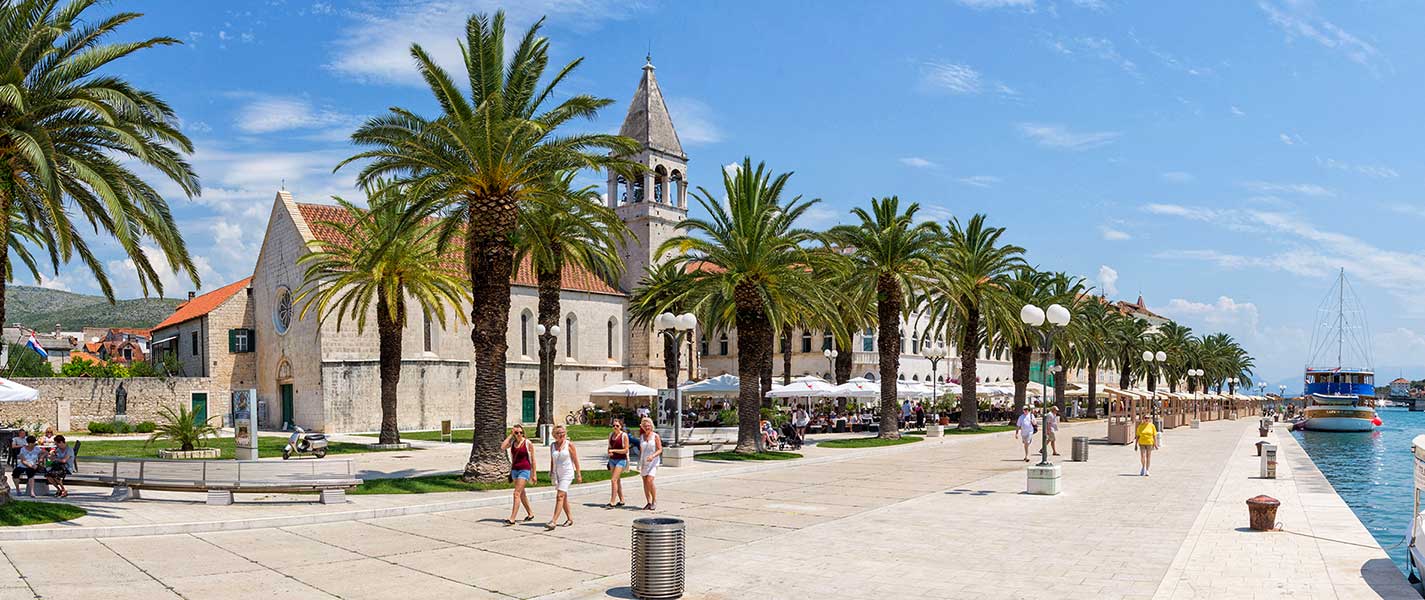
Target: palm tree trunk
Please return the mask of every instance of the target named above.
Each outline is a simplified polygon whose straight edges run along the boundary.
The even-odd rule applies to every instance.
[[[758,358],[759,370],[759,387],[764,406],[772,408],[772,400],[765,395],[772,389],[773,371],[773,364],[775,355],[774,336],[770,324],[763,334],[759,334],[761,338],[756,346],[763,355]]]
[[[508,407],[506,379],[507,328],[511,302],[510,291],[514,251],[510,236],[517,224],[518,211],[515,198],[477,196],[469,199],[467,216],[466,265],[471,282],[472,301],[471,314],[471,335],[475,361],[475,383],[472,450],[462,478],[468,482],[493,483],[506,481],[509,467],[507,455],[499,448],[505,433]]]
[[[1090,358],[1088,361],[1089,374],[1088,372],[1087,389],[1088,396],[1087,398],[1088,416],[1091,420],[1097,418],[1097,399],[1096,395],[1097,387],[1097,382],[1098,358]]]
[[[562,286],[562,258],[559,254],[559,250],[555,247],[555,263],[558,267],[547,272],[542,270],[536,273],[537,279],[538,309],[537,322],[545,328],[547,334],[537,336],[539,365],[538,380],[538,410],[537,423],[541,425],[552,425],[554,421],[554,399],[555,395],[554,364],[557,357],[557,336],[547,333],[559,323],[561,310],[560,297]]]
[[[881,380],[881,419],[878,438],[887,439],[896,439],[900,438],[898,422],[900,411],[897,400],[897,388],[900,350],[902,341],[899,320],[903,300],[899,282],[889,275],[883,275],[878,278],[877,287],[878,339],[880,347],[879,352],[879,368]]]
[[[734,291],[735,315],[739,346],[737,364],[740,381],[738,401],[738,440],[736,451],[743,454],[755,453],[758,447],[760,411],[762,396],[760,377],[762,373],[763,357],[770,354],[758,345],[765,343],[764,331],[770,337],[770,325],[760,296],[753,285],[740,285]]]
[[[1058,408],[1061,418],[1067,418],[1068,414],[1067,409],[1066,387],[1068,370],[1066,367],[1054,374],[1054,388],[1055,404]],[[1055,365],[1060,366],[1065,365],[1060,350],[1054,349],[1054,359]]]
[[[960,399],[961,412],[958,425],[959,429],[978,429],[978,402],[976,386],[977,370],[977,355],[979,348],[979,327],[980,313],[977,306],[971,306],[966,313],[961,342],[959,349],[961,361],[961,386],[963,392]]]
[[[1120,358],[1119,389],[1126,390],[1131,387],[1131,371],[1130,358],[1126,350]]]
[[[381,409],[381,424],[379,438],[379,444],[400,444],[400,439],[398,424],[398,386],[401,375],[402,337],[406,314],[404,299],[396,308],[396,315],[392,316],[385,289],[378,289],[377,316],[377,325],[379,341],[379,358]]]
[[[10,202],[15,186],[13,175],[7,174],[4,190],[0,190],[0,324],[5,323],[6,309],[5,301],[7,291],[6,287],[9,277],[8,242],[10,238],[10,223],[9,214]],[[7,485],[0,485],[0,503],[0,507],[12,501]]]
[[[665,380],[667,389],[675,389],[678,384],[680,350],[676,337],[655,332],[655,334],[663,338],[664,348],[664,362]],[[691,365],[689,365],[690,377],[692,372]]]
[[[1033,347],[1029,345],[1011,347],[1012,373],[1012,380],[1014,384],[1014,408],[1009,418],[1012,425],[1021,413],[1027,401],[1027,385],[1030,380],[1030,374],[1033,355]]]
[[[791,378],[793,353],[792,352],[792,328],[788,325],[784,325],[782,332],[783,354],[783,362],[782,385],[789,385]]]
[[[838,385],[843,384],[851,378],[854,357],[852,348],[842,347],[838,344],[838,354],[834,360],[834,367],[836,382]]]

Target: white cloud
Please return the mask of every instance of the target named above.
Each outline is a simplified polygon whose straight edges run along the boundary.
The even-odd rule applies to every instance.
[[[1375,64],[1381,57],[1376,47],[1350,33],[1318,14],[1314,3],[1310,0],[1286,0],[1281,3],[1263,0],[1257,4],[1265,12],[1270,22],[1284,32],[1289,40],[1303,38],[1313,41],[1326,48],[1343,53],[1349,60],[1374,69]]]
[[[925,169],[938,167],[938,164],[925,158],[911,156],[913,157],[905,157],[898,159],[899,162],[910,167]]]
[[[1105,61],[1136,77],[1140,76],[1137,64],[1122,55],[1117,49],[1113,41],[1106,38],[1087,36],[1074,37],[1076,38],[1055,39],[1050,42],[1050,47],[1061,54],[1068,56],[1081,56]]]
[[[1195,320],[1217,328],[1253,331],[1257,330],[1259,325],[1259,309],[1253,302],[1238,302],[1230,297],[1224,295],[1218,297],[1216,301],[1211,303],[1196,302],[1176,297],[1158,309],[1162,314],[1176,320]]]
[[[1119,275],[1117,271],[1108,265],[1101,265],[1098,270],[1097,279],[1098,286],[1104,296],[1112,297],[1117,295],[1119,291],[1117,285]]]
[[[1074,132],[1059,124],[1035,123],[1026,122],[1017,124],[1018,130],[1026,137],[1035,141],[1043,147],[1081,151],[1103,146],[1111,143],[1121,135],[1119,132],[1108,131],[1090,132]]]
[[[498,3],[491,0],[412,0],[399,3],[371,3],[342,14],[351,22],[339,32],[327,68],[356,80],[407,85],[424,85],[414,66],[409,51],[412,44],[420,44],[435,61],[449,69],[461,70],[458,65],[464,64],[456,42],[465,40],[464,30],[468,17],[476,13],[489,13],[498,7],[506,10],[507,49],[512,49],[522,34],[541,17],[548,17],[544,33],[555,25],[586,31],[596,29],[609,20],[618,20],[643,7],[645,3],[610,0],[525,0],[520,2]],[[561,66],[551,63],[551,70]]]
[[[979,94],[982,89],[982,78],[979,72],[964,64],[927,62],[922,77],[922,82],[927,85],[948,91],[955,94]]]
[[[178,297],[184,291],[192,289],[191,280],[186,276],[175,272],[159,249],[149,245],[144,245],[140,248],[156,272],[166,297]],[[137,268],[131,257],[106,261],[106,267],[117,298],[129,298],[143,296],[143,289],[139,282]],[[205,283],[204,289],[214,289],[229,282],[216,283],[221,278],[212,267],[210,261],[204,256],[193,254],[191,257],[199,276]],[[157,296],[156,291],[150,287],[148,296]]]
[[[1236,105],[1231,105],[1229,108],[1229,112],[1234,115],[1239,117],[1246,116],[1246,113]]]
[[[1035,9],[1035,0],[956,0],[956,2],[962,6],[979,10],[1009,8],[1019,9],[1031,11]]]
[[[1106,225],[1100,225],[1099,229],[1102,239],[1106,241],[1122,241],[1132,239],[1132,235],[1125,231]]]
[[[1324,158],[1317,156],[1316,163],[1320,166],[1330,169],[1357,173],[1368,177],[1380,179],[1391,179],[1399,177],[1399,173],[1391,167],[1381,165],[1359,164],[1354,164],[1330,158]]]
[[[1328,197],[1336,195],[1333,191],[1317,184],[1295,183],[1284,183],[1260,181],[1248,181],[1240,183],[1243,187],[1262,194],[1294,194],[1315,197]]]
[[[240,130],[247,133],[262,134],[283,131],[328,128],[342,128],[345,134],[354,129],[362,117],[344,113],[328,108],[318,108],[306,99],[289,97],[257,96],[238,110],[235,125]]]
[[[1081,8],[1092,10],[1098,12],[1105,12],[1108,8],[1107,3],[1103,0],[1073,0],[1073,4]]]
[[[1182,184],[1194,182],[1195,178],[1192,174],[1181,171],[1169,171],[1161,174],[1161,178],[1165,181],[1172,183]]]
[[[959,183],[975,187],[988,188],[1000,183],[1002,179],[998,177],[989,175],[974,175],[970,176],[959,177],[954,180]]]
[[[942,224],[948,221],[953,217],[953,213],[946,207],[942,205],[929,203],[921,203],[919,212],[916,215],[916,222],[934,221]]]
[[[732,163],[724,164],[723,169],[724,173],[730,176],[735,176],[741,169],[741,163]]]
[[[665,99],[679,139],[685,145],[694,146],[719,142],[723,140],[723,134],[714,122],[713,111],[707,104],[697,99],[676,96]]]
[[[1152,214],[1177,217],[1201,221],[1209,221],[1216,220],[1218,216],[1218,211],[1201,207],[1192,207],[1175,204],[1151,203],[1143,206],[1143,210]]]
[[[1286,133],[1284,132],[1279,134],[1279,139],[1284,145],[1293,146],[1297,144],[1304,143],[1300,135]]]

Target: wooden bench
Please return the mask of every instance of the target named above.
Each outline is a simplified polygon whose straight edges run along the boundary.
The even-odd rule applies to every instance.
[[[113,487],[111,498],[121,501],[140,497],[141,489],[206,493],[209,505],[232,505],[234,493],[318,492],[321,504],[345,503],[345,490],[361,485],[350,459],[333,459],[286,461],[177,460],[130,458],[80,457],[75,472],[66,478],[66,484]]]

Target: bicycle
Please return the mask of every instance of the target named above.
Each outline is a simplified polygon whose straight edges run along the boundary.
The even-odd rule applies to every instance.
[[[585,411],[572,411],[565,417],[565,425],[573,425],[577,424],[582,425],[587,423],[588,417]]]

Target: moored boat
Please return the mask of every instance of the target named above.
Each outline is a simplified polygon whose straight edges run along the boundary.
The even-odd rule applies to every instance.
[[[1336,282],[1321,305],[1320,318],[1313,333],[1312,357],[1305,370],[1303,428],[1311,431],[1351,432],[1370,431],[1380,424],[1375,408],[1374,372],[1370,365],[1369,338],[1364,312],[1351,289],[1342,268]],[[1324,363],[1335,363],[1330,366],[1318,366]]]

